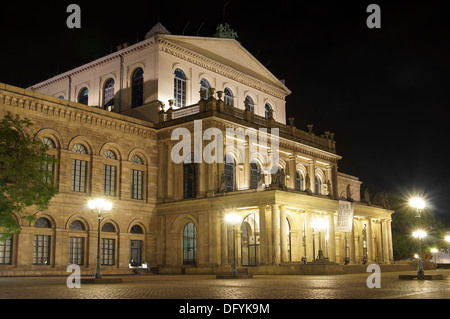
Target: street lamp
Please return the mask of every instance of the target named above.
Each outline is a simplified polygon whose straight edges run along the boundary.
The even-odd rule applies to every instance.
[[[325,260],[322,249],[321,248],[321,231],[325,230],[326,228],[326,222],[322,219],[316,219],[313,223],[313,228],[318,230],[319,234],[319,243],[318,260]]]
[[[427,233],[425,231],[421,230],[417,230],[413,232],[413,237],[417,239],[418,239],[418,244],[419,248],[418,255],[418,267],[417,274],[418,276],[422,276],[424,275],[424,271],[422,263],[421,243],[421,239],[426,237],[427,235]]]
[[[418,230],[413,233],[413,237],[418,239],[419,251],[418,266],[417,275],[419,276],[423,276],[424,272],[422,263],[421,248],[421,239],[425,237],[426,237],[427,233],[422,230]],[[422,199],[418,197],[413,197],[415,198],[410,198],[409,203],[411,207],[416,209],[417,226],[419,229],[419,219],[422,215],[420,214],[422,210],[425,206],[425,201]]]
[[[231,213],[226,215],[226,219],[227,223],[231,223],[233,227],[233,252],[232,271],[232,275],[235,276],[237,275],[236,263],[235,254],[235,227],[236,223],[240,221],[240,217],[238,214],[234,213]]]
[[[110,211],[112,208],[112,203],[108,201],[101,198],[96,199],[88,201],[88,208],[92,210],[97,209],[98,209],[98,233],[97,254],[97,259],[95,272],[94,277],[96,279],[100,279],[101,277],[100,264],[100,230],[101,212],[102,210],[106,211]]]

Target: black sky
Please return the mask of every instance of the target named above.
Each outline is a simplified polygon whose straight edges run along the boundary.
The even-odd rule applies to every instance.
[[[409,193],[414,190],[426,195],[435,211],[442,217],[450,221],[450,150],[450,93],[450,21],[446,1],[401,1],[394,4],[390,1],[294,1],[282,0],[270,2],[229,0],[225,1],[149,1],[142,2],[80,1],[60,1],[47,4],[40,2],[17,2],[9,5],[3,10],[0,22],[2,33],[0,82],[25,87],[108,54],[120,43],[142,41],[146,33],[158,20],[173,34],[197,35],[212,36],[217,25],[226,20],[238,34],[238,41],[276,76],[286,81],[286,85],[293,93],[287,97],[287,117],[295,117],[296,127],[306,130],[306,124],[314,124],[314,132],[319,135],[326,131],[334,132],[337,143],[337,153],[343,157],[339,164],[339,170],[359,177],[372,193],[385,190]],[[370,3],[377,3],[381,9],[381,29],[369,29],[365,23],[369,14],[365,10]],[[72,2],[81,6],[81,29],[68,29],[66,8]]]

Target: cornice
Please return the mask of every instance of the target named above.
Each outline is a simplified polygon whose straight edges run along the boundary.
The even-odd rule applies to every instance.
[[[156,132],[154,128],[149,127],[150,123],[145,122],[132,118],[125,117],[125,116],[65,100],[57,101],[59,99],[39,93],[13,87],[6,85],[0,83],[0,105],[21,108],[31,112],[36,112],[45,115],[65,119],[74,122],[96,126],[103,129],[110,129],[137,136],[144,138],[156,138]]]

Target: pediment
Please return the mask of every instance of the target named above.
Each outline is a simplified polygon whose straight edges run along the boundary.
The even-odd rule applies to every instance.
[[[161,35],[160,37],[169,41],[179,46],[190,50],[205,57],[218,62],[224,65],[246,74],[284,91],[287,95],[292,92],[264,66],[252,55],[237,41],[235,39],[202,37],[167,35]]]

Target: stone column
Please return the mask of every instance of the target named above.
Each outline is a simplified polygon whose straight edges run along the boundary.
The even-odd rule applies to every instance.
[[[244,164],[244,185],[241,186],[245,189],[249,189],[251,185],[251,171],[249,145],[249,138],[246,134],[245,137],[245,146],[244,153],[245,151],[244,161],[243,166]]]
[[[385,263],[389,263],[389,254],[390,256],[389,250],[389,246],[387,224],[387,220],[382,220],[381,225],[382,223],[382,231],[383,249],[383,262]]]
[[[368,263],[373,262],[374,258],[373,249],[372,236],[372,222],[371,217],[367,217],[366,237],[367,243],[367,261]]]
[[[218,210],[210,210],[209,213],[209,264],[213,267],[219,266],[221,259],[221,253],[220,255],[221,247],[220,239],[221,237],[221,231],[219,223],[220,214]]]
[[[329,213],[328,216],[328,245],[329,243],[328,252],[328,257],[330,262],[335,262],[336,260],[336,254],[335,233],[335,228],[334,213]]]
[[[220,211],[220,224],[221,234],[220,232],[221,238],[221,266],[224,266],[228,264],[228,232],[226,219],[225,214],[226,216],[226,211],[222,210],[224,211]]]
[[[272,212],[272,264],[280,264],[280,214],[278,205],[273,205],[271,206]]]
[[[393,252],[392,232],[391,224],[392,220],[390,218],[387,222],[388,241],[389,253],[389,259],[390,263],[394,263]]]
[[[352,263],[356,263],[355,240],[354,228],[355,229],[354,221],[351,222],[353,223],[351,232],[348,235],[349,246],[350,252],[350,262]]]
[[[284,205],[279,205],[280,211],[280,233],[281,253],[281,262],[289,262],[288,250],[288,246],[287,237],[288,239],[286,216],[286,206]]]
[[[316,191],[315,188],[315,162],[313,161],[309,161],[308,174],[309,174],[310,182],[310,189],[313,195]]]
[[[305,221],[306,219],[305,228],[305,237],[306,243],[307,261],[309,262],[313,261],[314,254],[313,250],[312,235],[312,227],[311,225],[312,217],[310,212],[306,212],[305,215]]]
[[[205,145],[205,141],[203,139],[202,142],[202,149],[199,158],[196,160],[201,162],[197,164],[196,164],[198,168],[197,176],[196,176],[198,184],[196,197],[199,198],[204,198],[206,193],[206,164],[204,160],[203,161],[202,151],[203,150]]]
[[[287,188],[290,189],[294,189],[295,191],[296,185],[296,159],[295,152],[294,154],[289,156],[289,181],[287,184]]]
[[[260,233],[260,264],[264,265],[268,264],[267,255],[267,238],[266,217],[266,205],[260,205],[259,208]]]
[[[166,182],[167,187],[166,194],[166,198],[169,202],[173,200],[173,168],[174,164],[172,159],[171,156],[171,152],[172,146],[170,142],[166,142],[165,144],[168,163],[167,164],[167,184]]]
[[[162,203],[163,202],[164,194],[164,173],[166,165],[164,162],[167,158],[165,154],[165,147],[163,143],[159,143],[158,146],[158,161],[159,163],[158,168],[158,172],[157,177],[158,175],[157,190],[157,199],[158,203]]]

